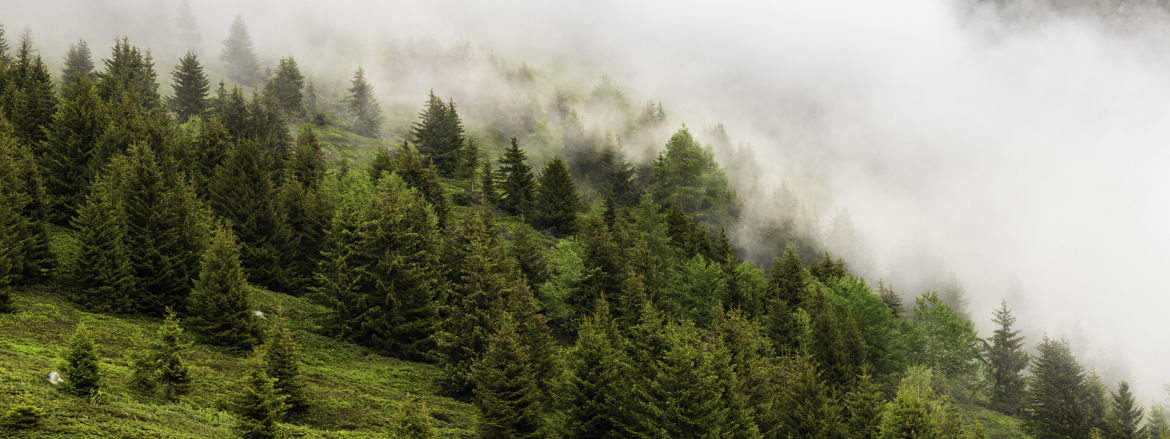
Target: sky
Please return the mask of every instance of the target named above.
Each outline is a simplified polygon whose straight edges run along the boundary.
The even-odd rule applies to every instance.
[[[1105,19],[1052,12],[1032,1],[1006,12],[957,0],[862,0],[691,2],[659,1],[313,2],[309,1],[193,1],[207,52],[215,53],[234,14],[243,14],[263,61],[294,53],[306,70],[350,72],[355,64],[374,64],[384,39],[432,38],[443,42],[466,41],[504,56],[584,72],[582,78],[607,72],[635,96],[663,100],[673,123],[698,127],[722,122],[738,145],[750,146],[767,183],[792,185],[824,222],[844,208],[872,251],[878,274],[916,270],[906,252],[923,252],[942,262],[965,284],[975,325],[988,335],[992,309],[1008,299],[1032,345],[1047,336],[1068,338],[1083,360],[1094,365],[1108,381],[1128,378],[1145,401],[1164,398],[1163,383],[1170,382],[1167,315],[1170,307],[1165,275],[1170,272],[1170,67],[1170,39],[1166,14],[1142,10]],[[114,0],[77,5],[59,0],[24,2],[5,0],[3,21],[12,40],[26,24],[45,51],[62,54],[65,43],[85,37],[100,57],[107,41],[122,33],[149,42],[169,38],[177,2]],[[769,197],[747,200],[749,211],[770,212]],[[418,102],[426,91],[404,90]],[[398,91],[390,80],[379,89]]]

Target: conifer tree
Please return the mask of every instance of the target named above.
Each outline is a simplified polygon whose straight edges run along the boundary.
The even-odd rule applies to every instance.
[[[629,392],[625,384],[629,378],[630,362],[624,349],[624,340],[611,315],[606,301],[599,300],[591,317],[587,318],[580,327],[575,345],[566,355],[567,368],[559,387],[560,399],[565,416],[566,438],[628,437],[633,435],[632,428],[637,424],[631,418]]]
[[[62,101],[53,117],[53,122],[47,127],[46,138],[39,158],[41,169],[45,171],[44,178],[45,190],[50,202],[51,219],[58,224],[63,224],[76,214],[83,201],[96,172],[105,163],[94,163],[97,145],[107,125],[107,117],[104,106],[97,94],[94,86],[88,77],[79,77],[64,86]]]
[[[14,285],[24,285],[46,280],[51,276],[56,264],[55,255],[50,251],[47,224],[47,202],[33,152],[27,145],[22,145],[13,133],[12,126],[0,117],[0,204],[5,207],[0,216],[0,227],[6,233],[0,234],[0,250],[8,254],[1,259],[7,259],[7,276],[0,273],[0,284],[6,281]]]
[[[482,162],[480,177],[480,190],[482,194],[482,198],[486,204],[493,206],[497,205],[500,201],[499,195],[496,190],[495,184],[496,174],[493,169],[491,160],[486,158]]]
[[[298,413],[306,409],[309,405],[309,400],[304,388],[303,378],[300,373],[297,347],[288,328],[287,318],[280,316],[267,337],[268,341],[265,350],[265,361],[268,367],[267,375],[275,380],[274,387],[277,394],[284,398],[288,413]]]
[[[112,313],[127,313],[135,310],[134,297],[128,293],[136,291],[137,280],[134,275],[127,232],[128,225],[123,206],[101,179],[94,182],[86,203],[71,223],[76,232],[77,249],[66,263],[66,271],[69,275],[69,296],[72,301],[89,310]]]
[[[227,65],[229,78],[245,86],[254,86],[259,78],[259,67],[253,45],[245,23],[240,15],[236,15],[229,31],[229,36],[223,42],[224,47],[219,58]]]
[[[786,301],[791,307],[804,308],[808,295],[802,265],[793,248],[790,246],[785,249],[782,259],[774,260],[769,282],[770,288],[774,294]]]
[[[499,172],[501,180],[499,206],[508,213],[522,215],[531,214],[531,204],[534,199],[535,186],[531,170],[531,166],[526,163],[526,154],[517,144],[516,138],[512,138],[510,146],[499,160]]]
[[[130,44],[127,37],[115,41],[110,59],[104,59],[105,70],[97,74],[97,88],[99,95],[109,104],[129,102],[134,106],[150,111],[162,109],[162,101],[158,91],[157,74],[154,69],[153,61],[149,52],[144,54],[139,48]]]
[[[884,282],[884,280],[879,280],[878,293],[882,300],[891,311],[895,318],[903,316],[904,311],[901,297],[896,293],[891,285]]]
[[[468,137],[465,143],[459,152],[457,171],[455,175],[462,178],[472,179],[474,184],[475,173],[479,164],[480,156],[480,151],[477,143],[473,138]]]
[[[382,118],[380,107],[373,95],[373,87],[366,81],[363,68],[358,67],[351,82],[351,86],[348,90],[349,94],[345,99],[348,108],[354,119],[353,125],[356,132],[369,137],[379,137]]]
[[[200,272],[189,298],[187,324],[201,334],[209,343],[241,349],[250,348],[257,343],[260,334],[251,314],[250,289],[245,280],[234,236],[222,225],[216,231],[200,263]]]
[[[847,426],[853,437],[860,439],[874,439],[878,437],[880,424],[885,407],[885,403],[879,383],[875,382],[867,372],[866,374],[859,375],[857,385],[842,398],[843,413],[847,421]]]
[[[373,185],[365,175],[350,173],[337,180],[333,189],[335,208],[334,214],[322,247],[321,259],[315,272],[313,285],[310,289],[310,297],[330,310],[325,323],[328,328],[341,337],[353,340],[359,340],[365,315],[369,307],[366,294],[372,283],[372,274],[366,267],[373,264],[369,253],[362,251],[364,239],[362,228],[366,223],[372,209]]]
[[[544,247],[538,240],[538,232],[526,224],[520,223],[514,227],[508,248],[508,252],[517,262],[520,270],[524,277],[527,284],[533,286],[539,286],[549,279],[548,265],[544,255]]]
[[[417,151],[404,141],[392,161],[395,173],[410,187],[418,191],[429,203],[438,222],[438,227],[444,230],[450,213],[450,204],[447,199],[436,171],[433,162],[424,165]]]
[[[883,439],[910,438],[941,438],[942,431],[936,419],[929,409],[921,392],[903,383],[900,387],[894,400],[887,404],[880,422],[878,438]]]
[[[4,92],[8,95],[4,109],[13,127],[15,134],[24,144],[34,148],[39,147],[45,138],[44,129],[50,126],[57,104],[57,99],[54,92],[51,76],[40,55],[33,56],[27,42],[23,42],[16,63],[8,73],[9,89]]]
[[[296,143],[290,159],[290,164],[286,167],[292,177],[303,184],[308,188],[315,190],[319,188],[326,172],[326,161],[320,142],[309,125],[303,125],[296,139]]]
[[[781,416],[779,437],[806,437],[839,438],[845,437],[845,426],[841,411],[829,387],[822,379],[812,360],[804,356],[796,356],[787,358],[785,363],[787,388],[783,391],[779,408]]]
[[[282,223],[273,238],[279,253],[279,273],[271,287],[293,295],[302,295],[311,284],[312,274],[320,259],[321,248],[332,212],[327,199],[324,195],[293,178],[287,178],[276,193],[275,208]]]
[[[1164,406],[1159,404],[1151,406],[1147,418],[1148,422],[1145,427],[1151,439],[1164,439],[1170,437],[1170,419],[1167,418]]]
[[[266,158],[255,141],[243,140],[234,144],[223,161],[216,169],[210,190],[210,204],[215,213],[229,221],[234,233],[239,239],[241,247],[241,261],[246,269],[250,281],[263,286],[276,287],[281,284],[281,273],[279,249],[275,240],[282,226],[274,201],[275,193],[266,165]]]
[[[85,40],[80,40],[75,44],[71,44],[66,56],[62,76],[62,81],[63,87],[67,89],[75,79],[79,75],[92,81],[95,79],[94,68],[91,52]]]
[[[3,26],[4,25],[0,25],[0,66],[6,67],[12,63],[12,59],[9,53],[9,48],[7,40],[5,37],[5,30]]]
[[[237,419],[236,428],[241,437],[247,439],[271,439],[280,437],[276,422],[283,417],[287,407],[283,396],[278,393],[275,386],[277,380],[268,376],[268,367],[261,352],[257,348],[248,360],[246,374],[238,386],[240,390],[232,403],[232,408]]]
[[[1136,439],[1148,437],[1148,430],[1142,425],[1144,410],[1136,404],[1127,382],[1123,381],[1119,384],[1117,392],[1112,393],[1111,405],[1105,415],[1108,437],[1116,439]]]
[[[391,419],[389,434],[389,439],[432,439],[436,437],[434,422],[427,406],[423,400],[414,399],[398,401]]]
[[[419,115],[419,121],[413,124],[411,128],[411,137],[418,146],[420,152],[430,158],[441,175],[448,177],[453,176],[460,165],[460,151],[464,144],[463,127],[452,100],[446,105],[431,89],[426,105]]]
[[[568,301],[573,308],[575,316],[585,316],[594,306],[594,302],[603,296],[609,300],[615,300],[621,297],[629,272],[621,250],[614,241],[612,236],[599,217],[589,216],[584,219],[581,238],[585,245],[584,265],[585,271],[581,280],[580,289],[571,296]]]
[[[273,77],[269,79],[265,85],[265,93],[274,99],[277,106],[285,116],[290,118],[302,116],[304,112],[303,99],[304,78],[299,69],[295,60],[291,55],[280,59],[278,67]]]
[[[1007,306],[1006,301],[1002,301],[992,320],[997,326],[990,340],[985,343],[985,357],[988,364],[987,370],[992,388],[991,402],[998,410],[1013,414],[1018,411],[1025,392],[1025,380],[1023,373],[1029,362],[1029,356],[1024,352],[1023,339],[1018,330],[1013,329],[1015,318]]]
[[[96,354],[93,342],[89,335],[85,325],[82,321],[76,326],[64,363],[61,367],[69,392],[75,395],[92,399],[97,398],[102,387],[99,366],[99,361]]]
[[[1092,427],[1091,420],[1092,413],[1088,411],[1086,397],[1089,385],[1082,367],[1075,359],[1066,342],[1046,338],[1037,348],[1038,355],[1032,365],[1028,392],[1024,400],[1023,427],[1032,436],[1039,439],[1049,439],[1075,437],[1087,437]]]
[[[532,357],[521,341],[516,324],[508,313],[501,313],[499,323],[499,329],[490,339],[488,347],[482,359],[474,365],[475,403],[480,412],[479,431],[482,438],[536,438],[545,437],[547,433],[543,418],[544,407],[538,384],[531,367]]]
[[[211,115],[199,125],[199,130],[191,147],[190,177],[200,198],[204,200],[210,200],[211,186],[214,180],[216,168],[223,162],[228,152],[232,147],[231,135],[221,121],[219,115]]]
[[[692,258],[696,255],[711,256],[711,244],[706,230],[690,216],[677,204],[672,204],[668,210],[667,217],[667,232],[673,245],[680,253],[680,257],[687,259]]]
[[[182,0],[179,5],[178,11],[177,26],[180,33],[181,41],[186,49],[193,49],[199,46],[202,38],[195,17],[193,9],[191,7],[189,0]]]
[[[765,335],[762,327],[739,311],[734,309],[726,314],[717,314],[714,325],[714,330],[721,346],[727,350],[730,357],[730,365],[734,373],[737,386],[735,392],[744,399],[744,406],[756,424],[762,437],[777,437],[781,425],[779,407],[782,390],[787,383],[780,381],[784,378],[770,341]]]
[[[541,172],[534,202],[534,223],[539,227],[552,230],[556,235],[561,236],[573,233],[576,229],[576,219],[577,213],[581,208],[574,181],[567,167],[559,157],[554,157]]]
[[[210,106],[207,96],[210,89],[210,84],[194,51],[188,51],[180,60],[172,74],[174,96],[167,99],[169,108],[175,115],[178,122],[183,123],[194,116],[201,116],[207,112]]]
[[[136,354],[132,364],[134,384],[143,390],[149,391],[160,388],[165,399],[174,400],[190,391],[193,378],[189,368],[183,357],[185,351],[191,346],[191,342],[184,342],[182,336],[183,331],[179,324],[179,320],[173,311],[168,310],[165,320],[156,333],[156,338]]]

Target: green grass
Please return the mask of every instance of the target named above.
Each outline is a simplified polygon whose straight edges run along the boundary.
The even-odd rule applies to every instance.
[[[972,431],[977,423],[982,426],[986,439],[1027,439],[1031,437],[1024,433],[1019,419],[973,404],[959,404],[959,410],[966,431]]]
[[[135,316],[110,316],[83,312],[60,295],[46,288],[27,288],[14,291],[15,314],[0,314],[0,409],[6,410],[10,405],[28,403],[44,408],[48,415],[38,428],[22,432],[0,431],[16,438],[81,438],[85,437],[172,438],[209,438],[232,437],[233,418],[225,409],[226,398],[234,394],[242,371],[242,355],[200,343],[193,346],[186,358],[196,379],[192,392],[173,403],[132,391],[129,386],[130,370],[126,355],[133,350],[136,333],[152,336],[162,320]],[[441,437],[470,437],[473,433],[477,414],[472,405],[437,395],[439,369],[432,365],[409,362],[381,356],[366,349],[320,335],[312,317],[323,310],[299,298],[258,290],[254,301],[271,317],[279,308],[288,317],[301,353],[301,369],[313,407],[306,413],[282,428],[293,437],[385,437],[396,404],[404,400],[421,400],[428,406]],[[47,382],[48,373],[58,370],[75,323],[85,321],[102,363],[103,382],[109,400],[97,405],[65,393]]]

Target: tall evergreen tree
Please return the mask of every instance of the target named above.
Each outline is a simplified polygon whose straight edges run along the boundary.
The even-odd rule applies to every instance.
[[[855,388],[845,394],[841,401],[848,428],[854,437],[860,439],[874,439],[878,437],[880,424],[885,407],[885,402],[880,385],[868,374],[864,374],[858,377],[858,382]]]
[[[189,0],[182,0],[179,5],[178,10],[177,27],[180,33],[180,39],[184,47],[190,50],[197,48],[201,42],[202,38],[194,13]]]
[[[1032,365],[1029,383],[1030,390],[1024,400],[1024,409],[1022,413],[1024,429],[1035,438],[1044,439],[1087,437],[1093,426],[1091,416],[1087,409],[1089,388],[1082,366],[1076,360],[1066,342],[1046,338],[1037,348],[1038,355]]]
[[[200,272],[189,298],[187,324],[199,332],[209,343],[241,349],[246,349],[256,345],[260,334],[251,314],[250,289],[245,280],[234,236],[222,225],[215,231],[214,236],[200,263]]]
[[[432,160],[441,175],[448,177],[453,176],[460,163],[460,150],[464,145],[463,127],[452,100],[449,104],[444,104],[440,98],[431,89],[426,105],[419,115],[419,120],[411,126],[411,136],[421,152]]]
[[[45,128],[50,126],[57,104],[57,99],[53,89],[53,83],[51,76],[40,55],[33,55],[27,41],[22,43],[16,63],[8,72],[8,89],[4,91],[5,96],[3,109],[11,122],[17,137],[29,147],[38,148],[45,138]]]
[[[64,363],[61,367],[69,392],[75,395],[92,399],[97,397],[102,388],[99,366],[99,360],[96,354],[94,344],[84,323],[77,323]]]
[[[326,161],[320,142],[309,125],[304,125],[296,138],[296,142],[290,158],[290,163],[286,168],[292,177],[311,189],[318,189],[326,173]]]
[[[148,111],[162,109],[162,101],[158,91],[157,74],[154,69],[153,61],[149,52],[144,53],[137,47],[130,44],[127,37],[115,41],[110,59],[104,59],[105,70],[97,74],[97,87],[99,95],[108,103],[128,101]]]
[[[277,380],[267,375],[268,366],[258,348],[248,360],[246,374],[238,385],[239,391],[232,403],[233,411],[237,419],[236,428],[241,437],[247,439],[272,439],[280,437],[276,422],[282,418],[287,408],[283,396],[278,393],[275,384]]]
[[[756,424],[762,437],[777,437],[781,428],[780,409],[782,390],[787,383],[782,381],[784,376],[770,341],[765,335],[763,327],[736,309],[726,314],[721,313],[716,316],[714,330],[721,346],[728,350],[730,357],[730,365],[735,375],[736,393],[743,398],[745,407]]]
[[[1026,382],[1023,373],[1029,362],[1029,356],[1024,352],[1023,339],[1018,330],[1013,329],[1015,319],[1005,301],[1001,301],[1001,306],[995,313],[992,322],[998,326],[992,336],[985,344],[985,357],[988,364],[987,370],[992,388],[991,402],[996,408],[1007,413],[1017,413],[1024,395]]]
[[[210,204],[215,213],[228,220],[241,245],[241,259],[250,281],[257,284],[274,288],[281,285],[281,273],[279,249],[276,240],[283,226],[274,203],[275,194],[266,164],[267,160],[256,141],[243,140],[234,143],[221,164],[216,169],[210,189]]]
[[[323,242],[332,212],[328,199],[324,194],[293,178],[287,178],[276,193],[275,208],[282,223],[274,239],[280,260],[278,267],[280,271],[271,287],[293,295],[302,295],[311,284],[313,272],[319,262]]]
[[[610,313],[606,301],[600,300],[591,316],[582,323],[574,347],[566,353],[567,367],[559,388],[562,407],[565,417],[566,438],[604,438],[629,437],[633,435],[632,428],[637,424],[631,418],[628,383],[631,364],[624,349],[624,340]]]
[[[886,407],[879,426],[878,438],[883,439],[910,438],[943,438],[940,425],[930,410],[925,399],[919,390],[903,384],[899,389],[895,398]]]
[[[499,207],[509,213],[524,215],[531,213],[531,205],[534,199],[535,186],[531,166],[526,163],[526,154],[518,145],[516,138],[512,138],[510,147],[505,150],[504,154],[499,160],[499,173],[501,178]]]
[[[51,220],[62,225],[77,212],[97,171],[105,163],[94,163],[97,145],[107,125],[106,112],[93,84],[88,77],[79,77],[65,85],[61,102],[51,124],[47,127],[46,136],[39,159],[44,175],[45,190],[50,202]]]
[[[508,252],[517,262],[521,272],[524,276],[527,285],[539,286],[549,279],[548,264],[544,255],[544,246],[538,239],[538,232],[526,224],[521,223],[516,225],[510,235],[510,240],[508,248]]]
[[[269,79],[265,85],[265,93],[275,100],[277,106],[286,117],[293,118],[304,115],[304,97],[302,93],[304,86],[304,78],[299,69],[295,60],[291,55],[280,59],[278,67],[273,77]]]
[[[134,275],[127,232],[128,225],[123,206],[102,180],[94,181],[86,203],[71,223],[76,232],[77,249],[66,263],[66,271],[69,275],[69,295],[71,300],[87,309],[104,312],[117,313],[132,312],[135,308],[134,297],[126,293],[136,290],[137,280]]]
[[[566,235],[575,232],[577,212],[581,209],[574,181],[567,167],[559,157],[554,157],[541,172],[534,202],[534,223],[539,227],[550,229],[557,235]]]
[[[362,228],[370,215],[373,205],[370,200],[374,195],[373,185],[365,175],[349,173],[334,181],[336,185],[330,189],[334,195],[334,214],[322,247],[321,259],[315,272],[313,285],[310,289],[310,297],[330,310],[324,325],[338,336],[354,340],[359,340],[365,313],[371,307],[367,303],[369,287],[372,283],[372,273],[366,268],[373,263],[369,253],[362,251],[364,239]]]
[[[0,284],[25,285],[46,280],[51,276],[56,264],[55,255],[49,250],[49,236],[47,226],[47,202],[39,172],[32,150],[20,142],[13,133],[12,127],[0,117],[0,203],[4,208],[0,215],[0,230],[4,231],[0,236],[0,250],[6,253],[1,259],[7,259],[6,263],[0,262],[9,267],[6,274],[0,273]]]
[[[547,435],[543,414],[544,410],[543,401],[531,364],[531,355],[521,341],[516,324],[508,313],[501,313],[498,331],[490,339],[489,345],[482,359],[474,366],[475,376],[475,402],[480,412],[479,431],[482,438],[539,438]]]
[[[373,95],[373,87],[366,81],[363,68],[358,67],[351,82],[351,86],[348,90],[349,94],[345,99],[348,108],[354,119],[353,125],[356,132],[369,137],[378,137],[380,133],[382,118],[380,107]]]
[[[410,187],[418,191],[429,203],[438,222],[437,226],[441,229],[445,228],[450,214],[450,205],[436,171],[433,162],[424,165],[417,151],[415,151],[405,140],[392,160],[395,173]]]
[[[480,177],[481,184],[480,185],[482,198],[488,205],[495,206],[500,202],[499,195],[496,190],[496,174],[493,170],[492,163],[490,159],[485,158],[482,162]]]
[[[838,438],[845,437],[845,426],[837,401],[833,398],[830,388],[821,378],[812,360],[804,356],[789,357],[785,364],[787,372],[786,382],[790,383],[782,395],[780,406],[782,428],[778,437],[805,437]]]
[[[223,50],[219,58],[227,65],[227,74],[229,78],[245,86],[255,86],[259,77],[260,69],[257,61],[257,57],[245,23],[240,15],[236,15],[229,29],[229,36],[223,42]]]
[[[188,365],[183,358],[184,352],[191,346],[190,342],[184,342],[178,317],[170,310],[156,334],[156,338],[138,352],[132,365],[134,370],[133,381],[141,390],[152,390],[159,387],[167,400],[174,400],[190,391],[193,379]]]
[[[96,77],[94,73],[94,64],[92,58],[91,52],[85,40],[81,40],[75,44],[71,44],[65,59],[61,82],[66,90],[78,75],[93,81]]]
[[[794,307],[805,308],[805,303],[808,299],[808,294],[806,290],[806,282],[802,265],[793,248],[789,246],[785,250],[782,258],[774,262],[769,282],[770,289],[778,296]]]
[[[300,373],[299,358],[296,345],[289,330],[287,318],[280,316],[267,338],[268,342],[265,348],[265,362],[268,368],[267,375],[275,380],[274,387],[277,394],[284,398],[288,413],[296,413],[301,412],[309,406],[309,400],[304,388],[303,378]]]
[[[210,83],[194,51],[188,51],[180,60],[172,74],[173,81],[174,95],[168,99],[168,106],[175,115],[177,120],[182,123],[194,116],[200,116],[206,113],[211,106],[207,98],[210,88]]]
[[[12,63],[12,59],[9,53],[9,48],[7,40],[5,37],[5,30],[3,26],[4,25],[0,25],[0,65],[5,67]]]
[[[1136,404],[1127,382],[1123,381],[1119,384],[1117,392],[1112,394],[1111,406],[1106,414],[1106,422],[1108,437],[1115,439],[1135,439],[1146,438],[1149,434],[1145,426],[1141,425],[1144,417],[1144,410]]]

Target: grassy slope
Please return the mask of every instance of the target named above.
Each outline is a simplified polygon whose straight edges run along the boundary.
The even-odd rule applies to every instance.
[[[196,380],[193,391],[176,404],[140,395],[128,389],[129,371],[126,355],[134,346],[135,333],[152,334],[162,321],[153,318],[108,316],[80,311],[64,298],[44,289],[24,289],[15,291],[16,314],[0,314],[0,408],[25,400],[45,408],[50,417],[40,427],[16,437],[230,437],[233,419],[223,408],[223,395],[233,395],[242,366],[241,355],[197,343],[187,356]],[[384,357],[350,344],[341,343],[315,333],[307,317],[321,310],[299,298],[265,291],[257,291],[258,308],[270,314],[280,307],[289,318],[301,351],[302,369],[314,407],[295,425],[284,425],[293,435],[303,437],[383,437],[395,403],[414,396],[428,405],[443,437],[471,436],[477,413],[471,405],[437,395],[437,367]],[[94,405],[59,391],[47,382],[48,373],[58,369],[74,325],[79,321],[85,321],[96,344],[110,401]]]

